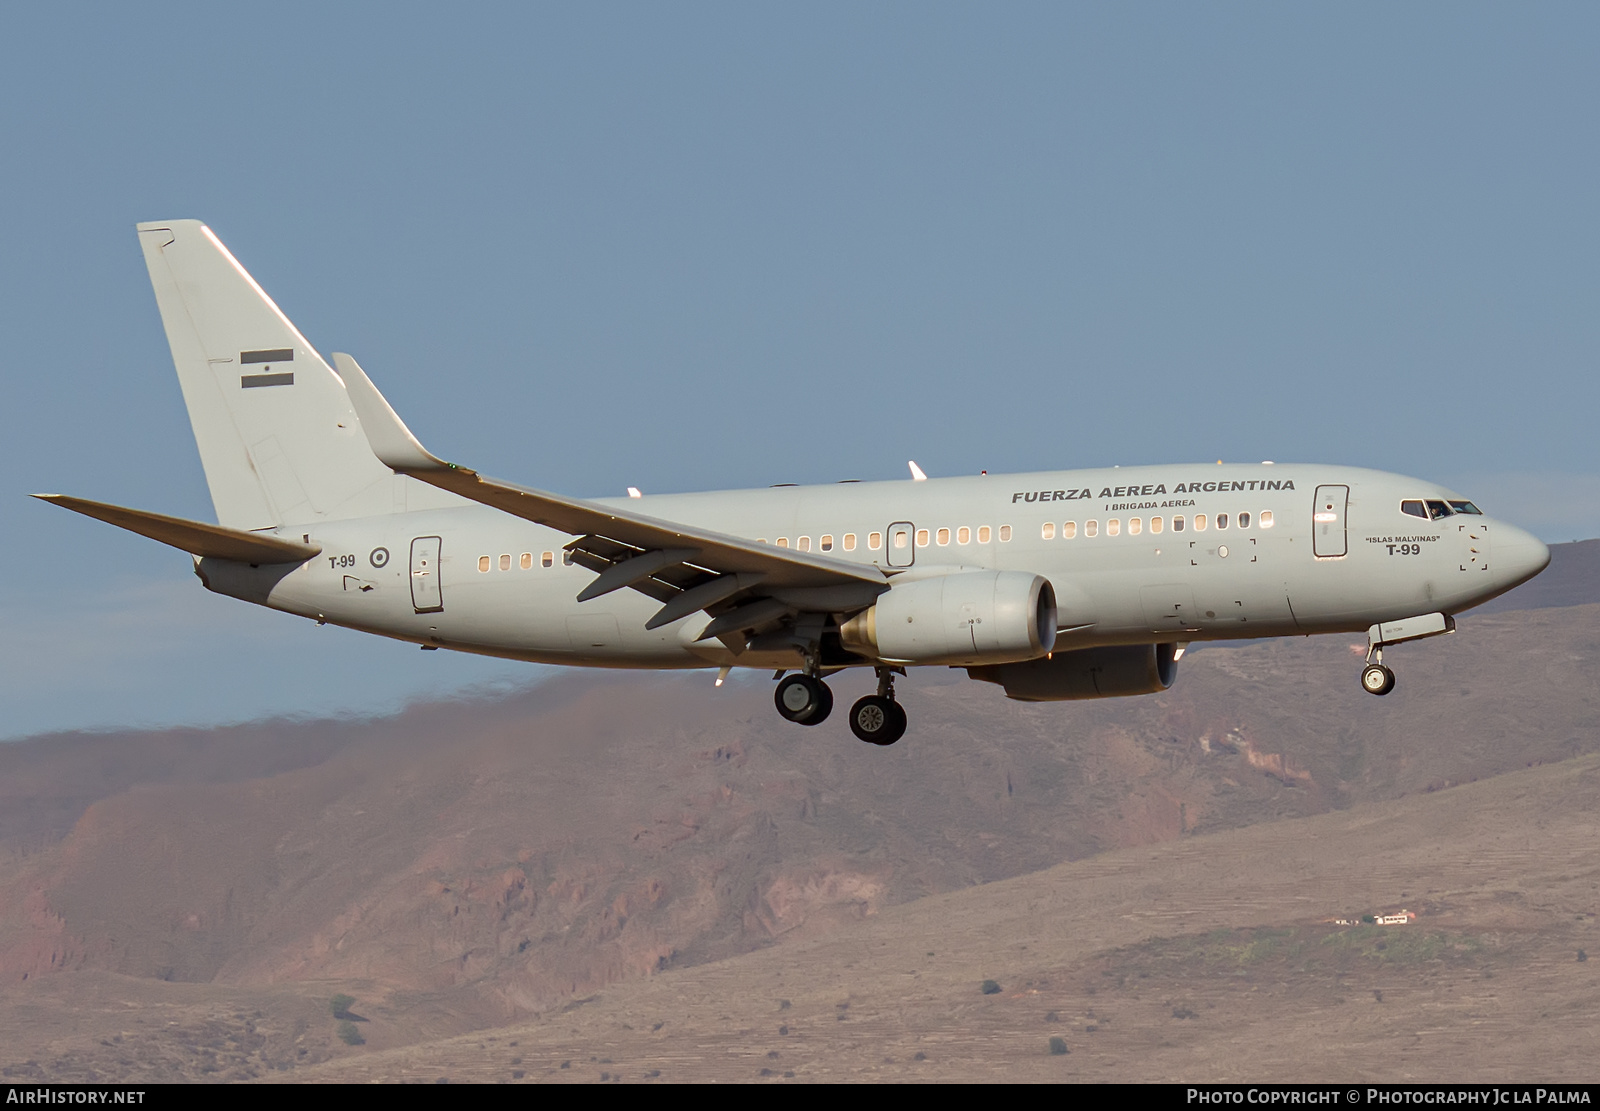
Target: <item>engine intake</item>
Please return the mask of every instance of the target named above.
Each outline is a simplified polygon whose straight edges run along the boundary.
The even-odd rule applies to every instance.
[[[1161,692],[1171,687],[1176,675],[1176,645],[1168,644],[1101,647],[1054,653],[1050,658],[992,666],[967,667],[970,678],[1002,685],[1008,698],[1024,701],[1056,701],[1130,696]]]
[[[1035,659],[1051,651],[1058,630],[1054,589],[1045,577],[1023,572],[984,571],[956,573],[896,584],[873,605],[842,624],[840,634],[843,645],[852,652],[883,662],[913,664],[998,664]]]

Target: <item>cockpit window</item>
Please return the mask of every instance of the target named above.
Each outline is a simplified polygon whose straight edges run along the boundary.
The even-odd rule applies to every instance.
[[[1422,500],[1403,500],[1400,507],[1402,513],[1408,515],[1426,520],[1429,516]]]
[[[1482,515],[1482,511],[1471,502],[1463,500],[1452,500],[1448,503],[1457,514]]]
[[[1426,504],[1431,519],[1438,520],[1452,515],[1456,512],[1444,500],[1428,500]]]

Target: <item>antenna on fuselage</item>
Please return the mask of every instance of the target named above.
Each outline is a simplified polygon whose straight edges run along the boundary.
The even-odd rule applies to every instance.
[[[908,464],[913,481],[926,481],[928,477],[913,459]]]

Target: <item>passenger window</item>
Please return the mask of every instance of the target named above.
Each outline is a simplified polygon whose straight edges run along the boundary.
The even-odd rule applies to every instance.
[[[550,551],[546,551],[541,554],[541,566],[544,568],[551,568],[554,564],[554,554]]]
[[[1137,535],[1141,533],[1142,529],[1142,521],[1138,518],[1131,518],[1128,523],[1128,531],[1130,535]]]
[[[1177,532],[1185,531],[1185,518],[1180,515],[1172,518],[1172,531]]]
[[[1106,531],[1108,536],[1116,536],[1120,534],[1121,523],[1119,519],[1110,519],[1106,525]]]
[[[1072,539],[1076,537],[1077,533],[1077,522],[1069,521],[1062,524],[1062,535],[1064,539]]]
[[[802,536],[797,539],[796,547],[800,551],[811,551],[811,538],[808,536]]]
[[[1163,517],[1157,517],[1152,517],[1150,521],[1150,531],[1154,534],[1162,533],[1164,524]]]
[[[929,541],[929,533],[927,529],[917,530],[916,537],[917,546],[924,547],[928,545]]]
[[[1090,520],[1085,522],[1084,531],[1086,537],[1092,538],[1098,535],[1099,523],[1095,520]]]
[[[1207,527],[1207,516],[1203,514],[1197,514],[1192,518],[1195,531],[1205,531]]]
[[[939,528],[936,535],[937,544],[941,546],[947,546],[950,541],[950,528]]]
[[[532,565],[532,553],[525,552],[521,554],[519,563],[521,569],[530,569]]]
[[[1272,510],[1260,511],[1259,518],[1259,526],[1264,529],[1273,527],[1274,521],[1274,515]]]
[[[903,531],[896,531],[893,536],[894,547],[898,549],[902,549],[906,547],[908,542],[908,535]]]
[[[572,552],[564,550],[562,554],[562,562],[564,566],[572,566],[574,561]]]
[[[486,555],[479,557],[478,564],[479,571],[485,573],[490,570],[490,557]]]
[[[1041,539],[1048,540],[1054,539],[1055,535],[1055,524],[1052,522],[1044,522],[1041,527]]]
[[[845,534],[843,540],[843,546],[845,551],[854,551],[857,545],[857,539],[855,534]]]
[[[820,550],[824,552],[832,551],[834,544],[834,539],[832,535],[823,535],[820,540],[819,545]]]
[[[1228,515],[1224,513],[1216,516],[1215,526],[1219,530],[1225,530],[1228,526]]]
[[[1400,507],[1403,514],[1426,520],[1429,516],[1422,500],[1403,500]]]
[[[970,528],[966,526],[961,526],[957,532],[957,544],[964,545],[970,543],[971,537],[971,532]]]
[[[1249,529],[1251,518],[1249,512],[1240,512],[1237,517],[1237,526],[1241,529]]]
[[[775,543],[778,548],[789,548],[789,543],[788,538],[784,537],[778,537]]]
[[[882,545],[882,534],[879,532],[871,532],[869,535],[869,549],[874,551],[880,549]]]
[[[1012,537],[1012,527],[1009,525],[1002,525],[999,530],[999,538],[1000,542],[1009,542]]]
[[[510,554],[501,554],[499,558],[499,569],[502,571],[509,571],[511,567],[511,558]]]
[[[990,543],[991,539],[991,530],[989,526],[980,526],[978,530],[978,542],[984,544]]]

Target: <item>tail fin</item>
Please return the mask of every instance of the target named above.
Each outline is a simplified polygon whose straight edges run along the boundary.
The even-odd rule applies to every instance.
[[[341,380],[215,236],[198,220],[140,223],[137,229],[220,525],[247,530],[385,513],[405,508],[405,478],[395,475],[372,454]]]

